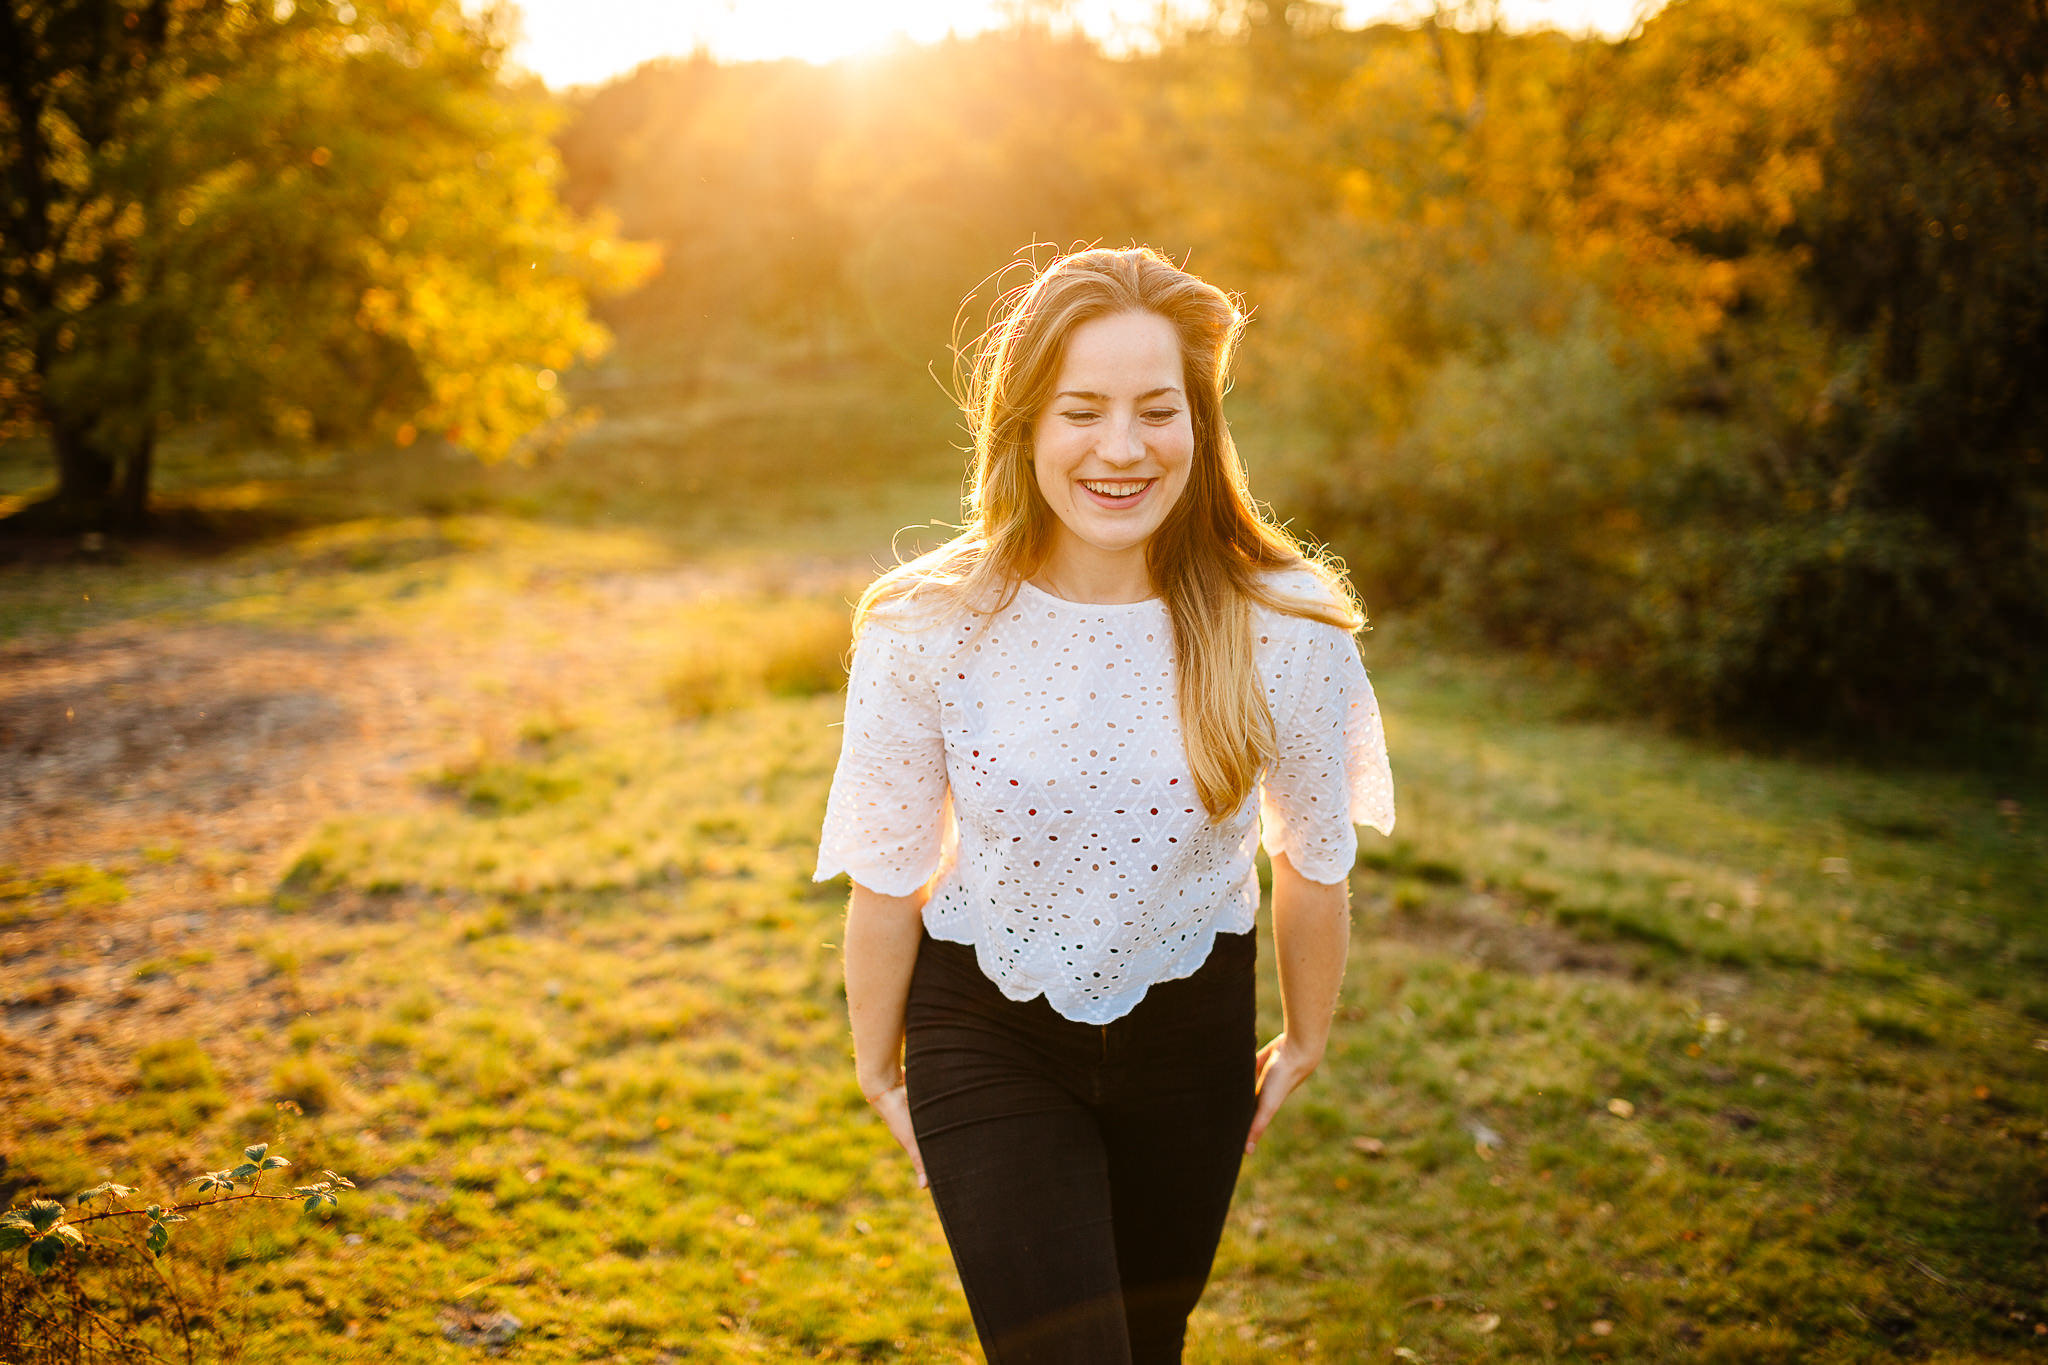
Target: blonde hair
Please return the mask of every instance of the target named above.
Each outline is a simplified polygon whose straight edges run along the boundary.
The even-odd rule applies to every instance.
[[[1169,610],[1178,665],[1177,693],[1188,766],[1210,818],[1223,819],[1242,803],[1275,753],[1273,721],[1255,665],[1252,604],[1357,631],[1364,618],[1338,565],[1310,553],[1252,499],[1242,464],[1222,414],[1222,398],[1246,317],[1231,297],[1146,248],[1084,250],[1058,258],[997,301],[998,320],[981,336],[961,402],[973,440],[973,470],[961,535],[881,576],[864,592],[853,619],[856,636],[879,604],[929,593],[983,616],[1008,607],[1021,582],[1041,570],[1053,544],[1055,517],[1036,484],[1031,437],[1035,420],[1052,395],[1070,335],[1085,321],[1127,313],[1153,313],[1172,325],[1180,342],[1193,435],[1193,456],[1185,488],[1145,546],[1150,583]],[[1266,574],[1285,567],[1311,570],[1327,595],[1310,598],[1286,596],[1266,584]]]

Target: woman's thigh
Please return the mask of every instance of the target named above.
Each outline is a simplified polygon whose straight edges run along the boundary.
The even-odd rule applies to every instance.
[[[1227,1218],[1255,1105],[1256,1015],[1256,950],[1251,935],[1219,935],[1210,960],[1192,977],[1155,986],[1130,1017],[1127,1037],[1112,1040],[1125,1051],[1098,1115],[1109,1167],[1120,1278],[1135,1362],[1178,1361],[1188,1315],[1201,1297]]]
[[[973,963],[972,950],[927,939],[922,945],[906,1008],[906,1081],[912,1116],[933,1197],[980,1336],[992,1365],[1049,1362],[1124,1365],[1131,1360],[1119,1278],[1108,1159],[1096,1118],[1077,1091],[1088,1060],[1082,1046],[1093,1031],[1005,999]]]

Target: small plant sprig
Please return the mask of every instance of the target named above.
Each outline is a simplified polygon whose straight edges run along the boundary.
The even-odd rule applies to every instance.
[[[81,1360],[91,1357],[93,1336],[124,1357],[164,1359],[136,1336],[134,1326],[118,1323],[94,1306],[79,1280],[80,1254],[90,1245],[83,1229],[97,1222],[119,1227],[118,1220],[145,1219],[148,1227],[139,1243],[127,1240],[130,1251],[152,1266],[169,1252],[172,1224],[189,1221],[192,1213],[242,1201],[299,1201],[307,1214],[339,1204],[339,1191],[356,1188],[351,1180],[331,1170],[321,1171],[322,1179],[284,1192],[263,1188],[265,1177],[292,1164],[262,1143],[245,1148],[240,1165],[196,1176],[185,1184],[198,1187],[200,1198],[176,1204],[153,1203],[141,1208],[120,1206],[139,1191],[109,1180],[75,1195],[74,1202],[83,1211],[67,1218],[64,1202],[44,1197],[0,1215],[0,1254],[26,1249],[26,1268],[39,1279],[55,1271],[61,1284],[45,1291],[50,1312],[31,1306],[33,1294],[18,1300],[0,1291],[0,1359],[15,1359],[18,1349],[32,1348],[36,1360]],[[168,1281],[164,1281],[188,1360],[193,1359],[193,1328]]]
[[[86,1245],[81,1226],[109,1219],[144,1217],[150,1224],[143,1245],[158,1258],[169,1249],[171,1223],[189,1221],[187,1211],[247,1200],[301,1200],[306,1213],[338,1205],[338,1190],[356,1188],[348,1178],[326,1169],[320,1182],[297,1187],[289,1194],[262,1190],[260,1181],[265,1173],[290,1167],[289,1160],[269,1152],[267,1143],[246,1147],[243,1162],[233,1168],[205,1173],[186,1183],[217,1197],[169,1206],[153,1203],[142,1209],[110,1207],[66,1220],[62,1201],[38,1198],[25,1208],[0,1215],[0,1253],[27,1247],[27,1267],[40,1275],[53,1268],[66,1248]],[[75,1203],[87,1208],[98,1199],[111,1203],[138,1193],[135,1188],[108,1181],[77,1194]]]

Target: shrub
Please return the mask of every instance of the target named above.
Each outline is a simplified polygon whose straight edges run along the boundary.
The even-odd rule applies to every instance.
[[[325,1065],[311,1057],[296,1057],[282,1063],[273,1071],[271,1092],[277,1099],[295,1102],[305,1114],[318,1115],[334,1108],[341,1095],[340,1084]]]

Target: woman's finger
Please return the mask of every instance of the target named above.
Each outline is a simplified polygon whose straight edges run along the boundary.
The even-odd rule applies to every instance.
[[[1260,1051],[1256,1068],[1258,1102],[1248,1135],[1245,1150],[1247,1156],[1254,1152],[1258,1141],[1287,1097],[1306,1078],[1307,1072],[1294,1067],[1283,1045],[1285,1038],[1282,1034]]]
[[[911,1159],[920,1189],[926,1188],[928,1182],[908,1108],[907,1091],[900,1085],[877,1097],[874,1106],[891,1134]]]

